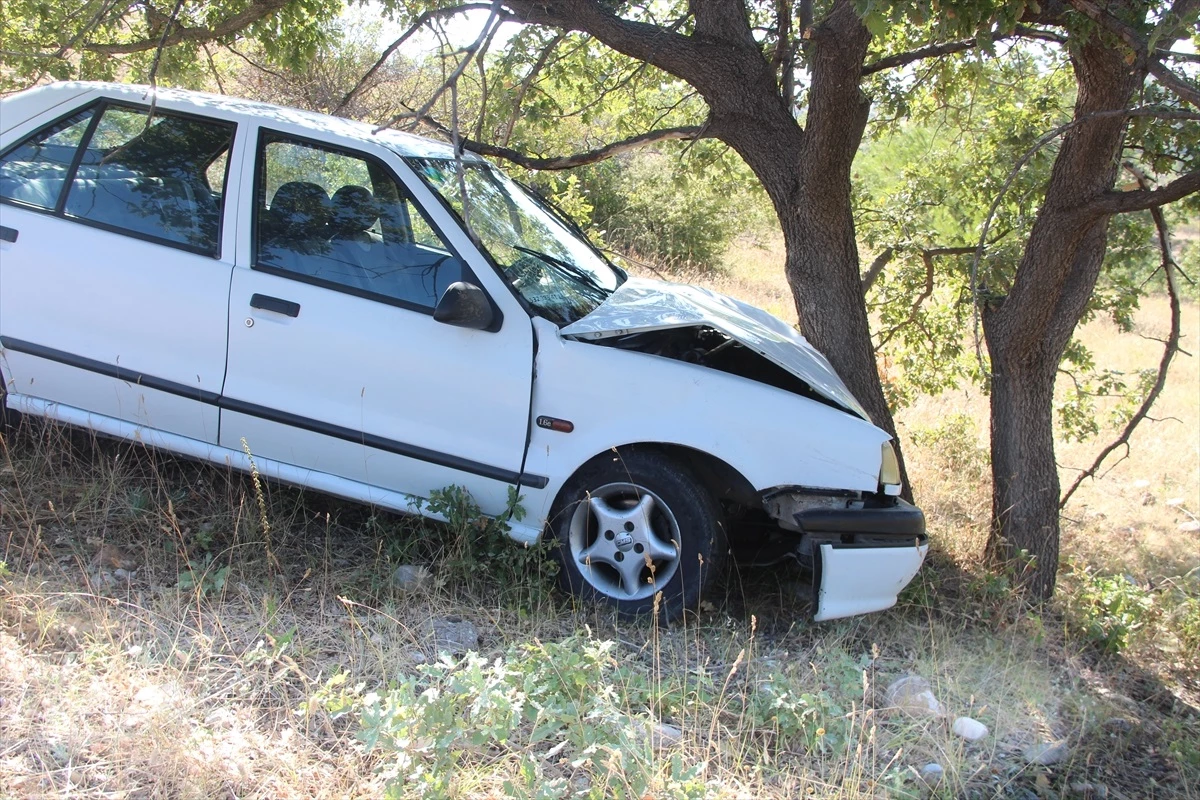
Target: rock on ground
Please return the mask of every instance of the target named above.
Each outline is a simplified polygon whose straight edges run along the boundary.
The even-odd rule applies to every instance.
[[[989,732],[987,726],[980,722],[966,716],[955,719],[952,725],[952,730],[955,734],[968,741],[977,741],[986,736]]]
[[[440,652],[444,651],[458,655],[477,648],[479,643],[479,634],[474,624],[467,620],[456,617],[434,618],[431,622],[432,637],[436,650]]]
[[[1046,766],[1055,764],[1067,759],[1070,753],[1070,748],[1065,739],[1056,742],[1042,743],[1026,746],[1022,751],[1022,755],[1027,763]]]

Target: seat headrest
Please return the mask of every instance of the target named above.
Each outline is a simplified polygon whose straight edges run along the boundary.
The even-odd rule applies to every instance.
[[[277,189],[273,197],[270,210],[274,223],[273,227],[277,228],[280,235],[302,238],[311,237],[324,237],[330,218],[330,200],[325,190],[315,183],[300,181],[292,181],[284,184]]]
[[[379,209],[371,192],[362,186],[354,185],[341,186],[334,194],[331,203],[331,221],[330,226],[333,236],[348,236],[366,231],[372,227],[379,216]]]

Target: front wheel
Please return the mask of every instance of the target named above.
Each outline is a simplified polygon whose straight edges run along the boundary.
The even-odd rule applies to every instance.
[[[610,603],[624,616],[637,616],[653,612],[657,595],[661,593],[658,610],[663,619],[671,619],[696,606],[723,561],[727,549],[721,509],[701,482],[683,465],[660,452],[648,449],[628,449],[598,457],[581,468],[563,487],[551,516],[551,532],[558,543],[559,577],[563,589],[585,601]]]

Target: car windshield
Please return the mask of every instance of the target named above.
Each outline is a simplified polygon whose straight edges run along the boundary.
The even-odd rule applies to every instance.
[[[408,158],[410,165],[436,190],[463,219],[474,239],[487,251],[516,291],[541,315],[561,326],[590,314],[624,281],[624,275],[612,266],[572,229],[571,225],[552,212],[546,204],[486,162],[462,163],[462,180],[454,159]]]

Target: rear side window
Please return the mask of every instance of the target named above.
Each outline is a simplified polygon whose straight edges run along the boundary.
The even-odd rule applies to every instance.
[[[152,117],[144,110],[112,106],[106,107],[81,157],[66,197],[65,215],[149,239],[163,241],[212,256],[218,255],[220,222],[223,205],[222,187],[210,185],[209,171],[214,162],[225,161],[233,140],[234,125],[156,112]]]
[[[87,110],[40,130],[8,152],[0,161],[0,198],[47,210],[55,209],[72,163],[94,114],[94,110]]]
[[[57,213],[112,230],[214,256],[218,255],[225,175],[235,129],[234,124],[130,107],[104,102],[38,131],[0,157],[0,199]]]

